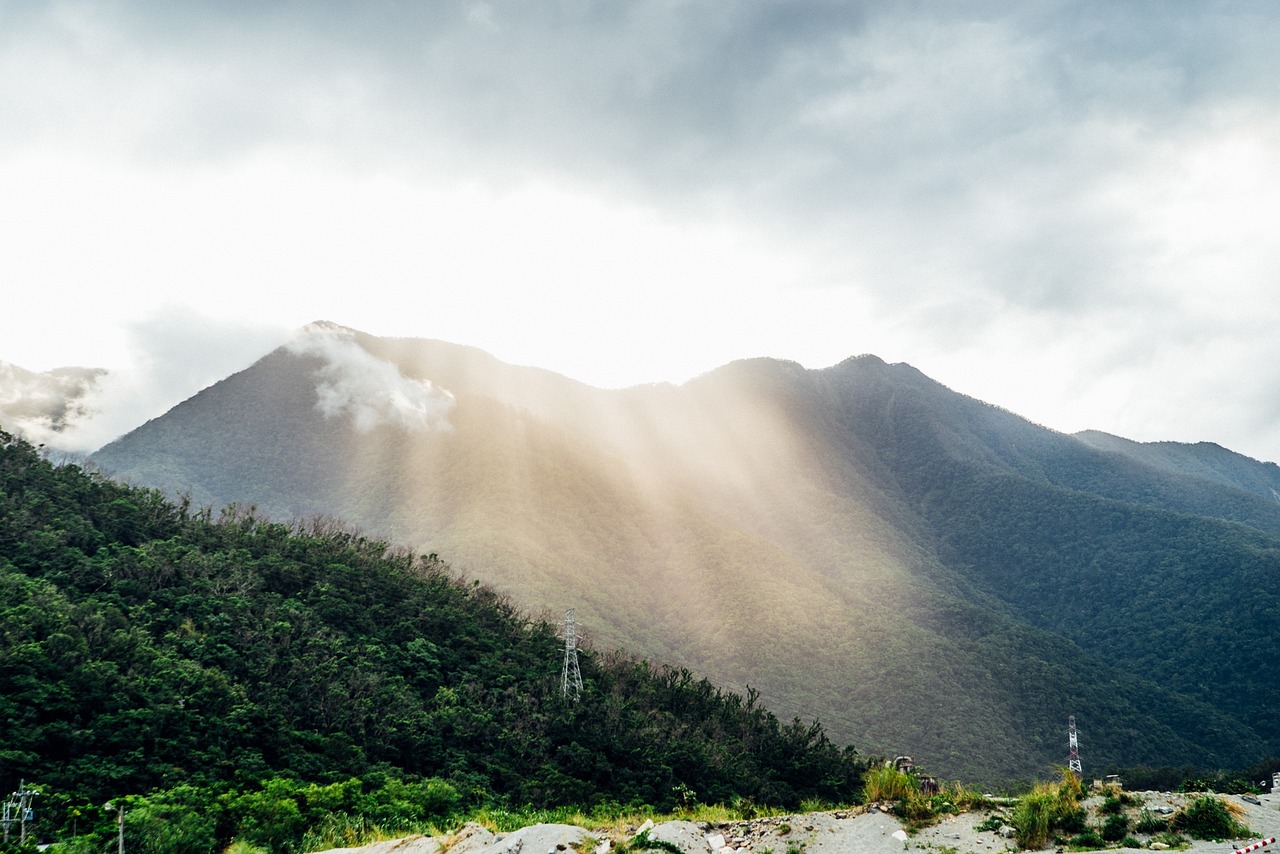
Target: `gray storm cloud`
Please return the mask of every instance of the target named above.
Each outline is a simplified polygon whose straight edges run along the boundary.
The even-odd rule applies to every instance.
[[[417,431],[452,430],[448,417],[456,404],[453,395],[427,381],[407,377],[392,363],[374,356],[363,349],[348,331],[313,324],[305,329],[302,335],[287,346],[296,355],[319,357],[325,362],[314,374],[318,398],[316,407],[327,419],[349,415],[356,429],[363,433],[384,425]]]
[[[50,223],[32,233],[72,231],[90,245],[102,231],[101,200],[133,195],[101,192],[81,178],[127,163],[140,175],[235,175],[247,164],[287,164],[276,188],[254,182],[288,226],[377,173],[371,212],[382,213],[388,187],[403,208],[404,236],[430,223],[434,187],[476,187],[480,198],[527,186],[566,188],[609,206],[649,208],[671,221],[762,235],[803,261],[761,304],[794,306],[796,315],[853,319],[821,333],[800,318],[788,334],[750,337],[751,323],[725,323],[696,343],[721,360],[768,353],[819,365],[865,349],[909,361],[947,383],[1064,429],[1096,427],[1146,438],[1215,439],[1274,459],[1280,439],[1269,378],[1280,259],[1268,229],[1280,210],[1279,6],[1254,0],[1213,3],[884,3],[807,0],[552,2],[477,0],[190,4],[127,0],[109,3],[0,3],[0,167],[19,177],[44,160],[71,177],[60,195],[46,186],[10,195],[13,225]],[[228,284],[261,275],[262,297],[279,297],[270,275],[296,273],[287,249],[247,226],[229,233],[227,250],[182,250],[153,287],[164,294],[189,263],[216,287],[216,259],[246,259],[225,268]],[[391,230],[378,232],[354,202],[351,234],[389,265],[378,280],[422,280],[422,305],[435,305],[461,284],[453,266]],[[115,369],[106,381],[133,416],[151,417],[160,392],[214,380],[206,353],[189,360],[155,359],[142,395]],[[167,240],[135,225],[136,242],[103,243],[106,273],[133,282]],[[43,287],[89,279],[74,269],[54,274],[40,251],[3,261]],[[332,302],[276,314],[283,328],[320,313],[382,332],[382,322]],[[365,270],[341,239],[316,246],[325,269]],[[556,329],[563,346],[598,357],[579,322]],[[649,335],[678,358],[690,336],[674,323]],[[654,296],[654,317],[681,318],[684,302]],[[512,244],[500,253],[533,273],[538,256]],[[360,408],[335,380],[329,408],[354,413]],[[144,329],[164,349],[187,349],[187,338]],[[399,295],[369,278],[368,291],[387,304]],[[1222,417],[1226,394],[1240,402],[1238,417]],[[110,438],[105,405],[94,435]],[[318,179],[292,184],[294,167]],[[412,411],[412,395],[387,412]],[[476,326],[492,326],[487,303]],[[443,337],[472,334],[446,324]],[[397,335],[427,331],[398,324]]]
[[[93,408],[88,399],[108,372],[97,368],[64,367],[41,373],[32,372],[12,364],[0,362],[0,428],[14,432],[34,442],[45,443],[56,439],[80,421],[92,416]]]

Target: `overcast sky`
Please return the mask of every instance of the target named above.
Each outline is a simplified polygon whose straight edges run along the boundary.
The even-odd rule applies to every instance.
[[[1091,427],[1142,440],[1214,441],[1263,459],[1280,460],[1280,4],[1259,3],[1023,2],[511,2],[41,2],[0,0],[0,359],[37,372],[72,364],[112,371],[97,420],[74,441],[104,441],[262,355],[302,324],[324,318],[377,334],[438,338],[480,347],[507,361],[545,367],[602,387],[687,379],[737,357],[776,356],[818,368],[864,352],[913,365],[951,387],[1067,432]]]

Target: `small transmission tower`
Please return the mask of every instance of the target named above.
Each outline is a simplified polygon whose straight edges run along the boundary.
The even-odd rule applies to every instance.
[[[1082,767],[1079,752],[1075,719],[1072,714],[1069,718],[1069,727],[1068,731],[1069,747],[1068,767],[1070,771],[1074,772],[1078,777],[1082,777]]]
[[[563,696],[576,702],[580,697],[583,686],[577,655],[577,645],[578,637],[575,626],[575,614],[574,609],[568,609],[565,614],[565,621],[564,634],[565,639],[564,660],[562,674],[562,692]]]

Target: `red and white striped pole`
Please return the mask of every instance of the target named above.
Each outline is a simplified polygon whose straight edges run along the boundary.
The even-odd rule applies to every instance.
[[[1248,854],[1248,852],[1252,852],[1274,843],[1276,842],[1276,837],[1270,837],[1235,851],[1234,854]]]

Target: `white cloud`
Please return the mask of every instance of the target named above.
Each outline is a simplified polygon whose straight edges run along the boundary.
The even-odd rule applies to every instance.
[[[394,364],[370,354],[359,345],[352,334],[342,329],[321,325],[311,325],[286,346],[296,355],[318,357],[324,362],[315,372],[317,399],[316,407],[327,418],[349,416],[357,430],[363,433],[384,425],[419,431],[452,430],[448,417],[456,404],[453,395],[427,381],[404,376]]]
[[[324,316],[374,333],[447,338],[605,386],[687,377],[733,358],[768,354],[819,366],[865,350],[915,364],[953,386],[1064,429],[1087,426],[1151,438],[1170,429],[1276,459],[1272,382],[1264,378],[1275,316],[1277,179],[1280,10],[1264,4],[931,4],[637,2],[529,4],[511,0],[421,4],[176,4],[0,4],[0,187],[0,266],[7,278],[0,356],[39,370],[66,363],[104,365],[120,383],[137,351],[125,326],[158,305],[177,304],[226,326],[257,318],[282,329]]]
[[[61,442],[68,430],[80,421],[94,415],[90,402],[92,394],[100,385],[106,372],[101,369],[77,368],[62,368],[40,373],[28,371],[16,365],[0,362],[0,429],[20,435],[35,443],[62,446]]]

